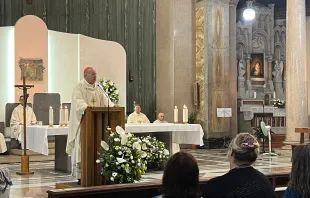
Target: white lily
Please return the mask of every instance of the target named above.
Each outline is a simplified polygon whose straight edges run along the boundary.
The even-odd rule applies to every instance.
[[[141,150],[141,146],[139,142],[134,142],[133,145],[133,149],[137,149],[139,152]]]
[[[169,155],[169,151],[166,149],[164,149],[163,154],[165,155]]]
[[[116,177],[117,175],[116,171],[115,173],[114,171],[112,174],[113,177]]]
[[[101,141],[101,146],[104,150],[108,151],[109,150],[109,146],[105,141]]]
[[[147,156],[146,152],[142,152],[141,157],[143,158],[147,157]]]
[[[116,132],[120,135],[125,134],[125,132],[123,128],[119,126],[116,127]]]
[[[121,134],[120,137],[121,135],[121,145],[126,145],[128,138],[129,137],[125,134]]]
[[[125,159],[121,158],[116,158],[118,163],[120,164],[123,163],[127,162]]]

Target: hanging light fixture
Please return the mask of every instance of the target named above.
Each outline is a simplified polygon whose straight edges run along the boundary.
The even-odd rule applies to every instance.
[[[254,1],[247,1],[246,4],[247,2],[247,7],[243,12],[243,18],[248,21],[252,21],[255,17],[255,13],[256,15],[255,11],[252,6],[253,2]]]

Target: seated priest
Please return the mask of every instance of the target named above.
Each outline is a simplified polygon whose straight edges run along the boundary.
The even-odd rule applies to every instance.
[[[5,153],[7,150],[7,148],[4,136],[0,131],[0,154]]]
[[[108,99],[105,94],[103,90],[96,81],[97,77],[96,70],[92,67],[86,67],[84,70],[84,78],[74,87],[72,95],[71,108],[70,113],[69,124],[69,128],[67,141],[66,152],[71,157],[72,165],[72,175],[76,177],[80,182],[81,173],[80,168],[81,156],[80,133],[80,124],[83,113],[84,114],[88,107],[108,107]],[[110,100],[109,103],[112,108],[114,105]]]
[[[157,121],[156,119],[154,122],[155,123],[167,123],[169,122],[165,121],[165,118],[164,113],[160,112],[158,115]]]
[[[21,141],[20,136],[21,129],[20,125],[24,125],[24,97],[22,96],[20,96],[19,100],[20,104],[16,107],[14,109],[11,116],[10,125],[13,129],[11,136],[16,139],[20,141]],[[27,105],[26,106],[26,125],[33,125],[37,124],[37,122],[35,114],[32,108]]]
[[[141,106],[140,104],[136,104],[135,107],[135,111],[128,116],[127,123],[150,123],[150,122],[146,115],[141,112]]]

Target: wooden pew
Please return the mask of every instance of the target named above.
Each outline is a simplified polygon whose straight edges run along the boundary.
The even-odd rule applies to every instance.
[[[124,184],[110,185],[90,187],[82,187],[62,189],[52,190],[48,190],[48,198],[78,198],[83,197],[88,198],[93,197],[91,198],[108,197],[131,197],[148,198],[156,196],[160,194],[161,182],[150,182],[146,183]],[[276,190],[277,187],[282,187],[286,186],[289,180],[289,173],[280,173],[278,174],[266,175]],[[201,179],[200,184],[201,188],[205,183],[206,184],[208,179]],[[283,195],[284,191],[280,191],[275,194]]]
[[[300,143],[298,144],[293,144],[291,145],[292,149],[293,151],[295,147],[301,144],[304,144],[304,137],[305,133],[309,134],[310,136],[310,128],[295,128],[295,133],[300,133]]]

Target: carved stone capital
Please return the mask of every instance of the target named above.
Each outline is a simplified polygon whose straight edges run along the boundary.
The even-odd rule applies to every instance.
[[[250,61],[251,59],[251,54],[245,54],[245,58],[244,56],[245,60]]]
[[[230,0],[230,6],[232,6],[237,7],[239,0]]]
[[[269,63],[273,61],[273,56],[272,55],[268,55],[267,54],[266,59]]]

